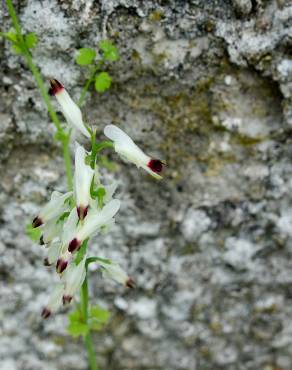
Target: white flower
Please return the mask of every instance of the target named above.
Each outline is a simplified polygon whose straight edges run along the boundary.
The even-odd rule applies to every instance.
[[[87,238],[96,234],[102,226],[107,224],[115,215],[118,211],[120,207],[120,200],[114,199],[108,203],[100,210],[90,209],[85,220],[81,223],[80,221],[73,239],[70,241],[68,246],[68,250],[72,253],[78,249],[81,245],[83,241],[87,239]]]
[[[58,284],[55,288],[49,299],[48,303],[44,309],[42,310],[42,314],[41,314],[43,318],[47,318],[53,313],[57,311],[58,309],[62,304],[64,289],[63,284]]]
[[[134,282],[128,275],[120,266],[119,264],[108,260],[106,260],[102,261],[101,258],[98,262],[98,263],[102,268],[102,272],[103,276],[111,279],[128,287],[132,288],[135,286]]]
[[[53,219],[52,219],[45,223],[42,227],[42,234],[40,240],[41,244],[47,244],[51,242],[58,237],[59,237],[62,231],[63,226],[63,222],[59,220],[59,216]]]
[[[138,168],[141,167],[147,171],[150,174],[157,179],[162,179],[162,177],[158,174],[162,171],[164,163],[160,160],[156,159],[153,159],[145,154],[134,142],[127,134],[115,125],[107,125],[104,129],[104,134],[110,139],[114,142],[114,147],[116,152],[123,158],[130,162],[134,163]]]
[[[77,231],[78,217],[76,208],[73,208],[70,213],[65,223],[64,224],[63,231],[61,239],[61,246],[58,258],[57,259],[56,269],[58,273],[62,273],[67,267],[72,257],[71,253],[69,253],[68,249],[68,245],[69,243],[74,237]]]
[[[62,194],[56,191],[54,191],[51,196],[51,199],[46,205],[40,212],[38,216],[33,219],[32,225],[33,227],[37,227],[47,222],[52,219],[59,217],[69,208],[68,204],[64,202],[72,195],[72,192],[68,192],[64,194]]]
[[[90,135],[83,122],[81,110],[77,105],[72,99],[61,83],[55,79],[50,80],[51,87],[48,94],[55,96],[57,100],[61,107],[63,113],[67,121],[71,126],[71,127],[75,128],[83,133],[86,137],[90,138]]]
[[[88,209],[90,198],[90,188],[92,180],[94,174],[94,170],[90,166],[85,163],[86,155],[85,149],[81,145],[77,144],[75,155],[75,172],[74,176],[75,196],[77,207],[78,216],[82,221],[86,217]]]
[[[58,240],[57,242],[53,242],[49,244],[47,261],[46,265],[51,265],[57,262],[57,261],[59,257],[61,252],[61,248],[62,246],[60,242]]]
[[[105,185],[104,187],[105,191],[105,195],[103,199],[103,201],[106,205],[109,201],[111,201],[114,194],[115,193],[118,186],[118,184],[117,182],[113,182],[113,183],[109,185]]]
[[[86,263],[86,257],[85,255],[83,259],[77,266],[75,263],[71,263],[67,270],[65,272],[62,280],[64,281],[64,286],[65,286],[63,298],[63,303],[70,303],[74,295],[81,287],[83,283],[86,276],[85,261]]]

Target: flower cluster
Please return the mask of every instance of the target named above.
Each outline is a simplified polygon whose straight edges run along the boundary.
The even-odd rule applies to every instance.
[[[93,147],[88,153],[84,148],[76,142],[75,147],[75,166],[73,191],[64,194],[54,191],[50,200],[33,220],[32,226],[41,230],[40,244],[45,245],[48,251],[45,265],[55,265],[57,271],[60,276],[60,281],[55,288],[46,306],[42,312],[42,317],[47,318],[63,304],[69,303],[82,285],[87,273],[87,244],[89,239],[99,233],[108,231],[115,222],[115,217],[120,207],[120,201],[113,198],[117,186],[115,183],[106,186],[102,184],[96,162],[96,151]],[[164,165],[162,161],[148,157],[133,141],[130,137],[119,128],[113,125],[107,125],[104,130],[104,134],[112,141],[115,151],[124,159],[135,164],[137,167],[141,167],[157,179],[161,179],[160,173]],[[50,94],[55,96],[71,129],[79,131],[85,136],[95,143],[95,134],[84,124],[81,112],[61,83],[56,80],[51,80]],[[133,287],[134,283],[118,264],[112,261],[101,258],[95,256],[95,262],[97,262],[104,276],[112,279],[129,287]]]

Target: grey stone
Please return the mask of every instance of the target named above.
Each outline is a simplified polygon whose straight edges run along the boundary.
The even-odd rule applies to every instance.
[[[90,266],[90,294],[92,302],[111,309],[112,315],[108,326],[94,337],[100,369],[113,370],[222,370],[288,370],[292,368],[291,288],[292,272],[292,167],[291,163],[292,85],[291,49],[292,31],[292,6],[289,0],[267,1],[234,0],[148,1],[125,0],[89,1],[29,1],[14,1],[24,32],[37,32],[39,43],[31,53],[45,80],[55,77],[62,81],[74,99],[78,98],[87,75],[86,68],[80,67],[73,61],[79,47],[96,47],[100,39],[109,38],[118,45],[121,57],[118,62],[106,67],[114,79],[111,89],[102,95],[90,90],[83,111],[87,121],[96,125],[100,139],[105,124],[114,123],[124,128],[146,152],[167,162],[163,181],[155,182],[141,170],[120,160],[115,153],[104,152],[118,164],[113,172],[102,170],[108,184],[119,179],[118,197],[123,202],[114,228],[109,234],[98,236],[90,246],[90,254],[117,260],[136,282],[137,289],[129,290],[103,278],[95,265]],[[57,278],[55,271],[42,265],[46,252],[43,247],[33,244],[25,235],[24,229],[49,197],[52,190],[66,191],[66,181],[60,146],[53,141],[54,129],[33,78],[21,57],[12,52],[7,42],[1,39],[0,184],[0,368],[4,370],[87,370],[86,353],[80,340],[70,338],[66,331],[68,308],[63,309],[48,321],[42,321],[40,312]],[[3,31],[10,30],[11,24],[5,4],[0,16]]]

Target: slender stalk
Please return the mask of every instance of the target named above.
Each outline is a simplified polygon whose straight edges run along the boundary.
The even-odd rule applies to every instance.
[[[47,107],[50,116],[56,128],[59,139],[62,144],[63,148],[63,156],[65,164],[67,181],[68,185],[68,190],[72,190],[73,186],[72,181],[72,177],[71,160],[69,146],[69,140],[70,136],[65,133],[63,129],[55,111],[53,107],[45,85],[38,69],[34,63],[31,55],[26,45],[22,34],[21,27],[19,22],[13,5],[12,0],[6,0],[8,11],[17,34],[17,36],[21,46],[22,53],[35,79],[42,96],[43,100]]]
[[[17,33],[18,38],[21,44],[21,48],[23,52],[23,55],[36,81],[41,93],[43,99],[48,109],[50,116],[52,120],[55,125],[58,132],[63,132],[60,122],[52,106],[51,101],[46,88],[40,74],[38,69],[33,62],[30,52],[27,48],[22,35],[20,23],[19,22],[12,3],[12,0],[6,0],[8,10],[13,23],[13,25]]]
[[[89,365],[91,370],[98,370],[98,368],[96,362],[96,357],[90,329],[88,329],[88,333],[85,335],[84,340],[87,349]],[[86,269],[86,276],[81,288],[81,306],[83,319],[86,324],[88,323],[88,288],[87,271],[87,267]]]
[[[85,101],[86,95],[91,84],[94,80],[95,75],[98,69],[97,67],[94,67],[82,90],[80,97],[78,101],[78,105],[81,107]]]
[[[86,95],[90,87],[90,86],[94,81],[95,76],[97,71],[103,66],[104,62],[104,60],[100,60],[99,63],[92,68],[90,75],[85,84],[82,90],[78,103],[79,106],[81,107],[85,101]]]

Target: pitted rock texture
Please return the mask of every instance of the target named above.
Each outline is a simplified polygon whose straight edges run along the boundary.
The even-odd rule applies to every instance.
[[[146,152],[168,162],[163,182],[155,182],[133,166],[121,162],[114,153],[108,152],[111,159],[119,161],[114,171],[103,170],[107,181],[119,179],[119,198],[123,201],[116,226],[110,234],[97,238],[90,248],[92,253],[119,261],[136,281],[137,289],[130,291],[104,279],[93,268],[90,286],[92,300],[112,310],[112,318],[107,328],[95,337],[100,368],[110,370],[290,370],[292,366],[292,128],[292,5],[290,0],[219,0],[165,1],[105,0],[101,1],[28,0],[14,2],[24,30],[36,32],[40,41],[32,54],[45,80],[53,77],[60,79],[74,98],[78,98],[86,77],[86,70],[73,63],[76,50],[81,47],[95,47],[100,39],[109,38],[118,45],[121,56],[120,61],[107,67],[114,80],[111,90],[101,95],[91,91],[83,109],[87,121],[96,125],[101,139],[104,125],[112,122],[124,128]],[[71,339],[66,333],[67,308],[45,322],[40,317],[40,312],[57,278],[55,272],[41,265],[46,251],[28,239],[24,232],[26,223],[34,217],[54,189],[65,191],[66,182],[60,148],[53,140],[54,130],[32,76],[21,57],[12,53],[7,42],[1,39],[0,166],[1,170],[0,217],[0,325],[0,370],[87,370],[86,354],[81,341]],[[9,30],[11,23],[4,3],[0,17],[3,30]]]

